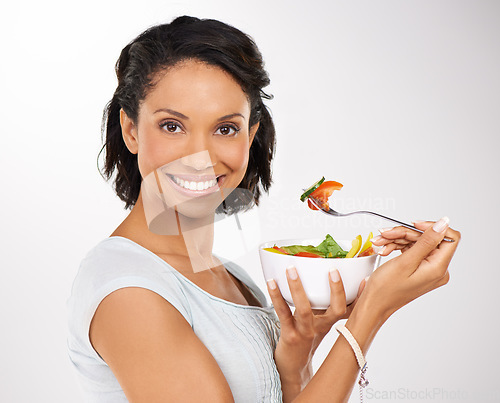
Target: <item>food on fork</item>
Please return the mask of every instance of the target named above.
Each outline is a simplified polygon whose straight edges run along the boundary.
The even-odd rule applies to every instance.
[[[310,202],[309,198],[312,197],[316,201],[321,204],[322,208],[329,209],[328,199],[332,194],[334,190],[339,190],[344,186],[340,183],[335,181],[325,181],[324,176],[321,179],[310,187],[302,194],[300,198],[303,203],[307,198],[309,207],[313,210],[319,210],[314,204]]]

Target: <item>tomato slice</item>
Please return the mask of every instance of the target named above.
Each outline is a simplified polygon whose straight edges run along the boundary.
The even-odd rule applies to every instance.
[[[307,252],[303,251],[305,252],[300,252],[294,255],[295,256],[303,257],[316,258],[321,258],[323,257],[316,254],[309,252]]]
[[[285,250],[282,250],[284,249],[277,247],[279,246],[274,245],[273,248],[274,249],[283,254],[289,255],[288,254]]]
[[[332,194],[334,190],[340,190],[343,186],[343,185],[335,181],[324,181],[318,188],[312,192],[310,196],[321,199],[328,199]]]
[[[374,233],[370,232],[367,239],[361,248],[359,252],[358,257],[365,256],[363,253],[372,246],[371,241],[369,241],[373,238],[373,234]],[[373,252],[373,249],[372,250]]]
[[[308,198],[307,203],[308,201],[308,207],[313,210],[318,210],[318,209]]]
[[[332,194],[334,190],[339,190],[344,186],[340,183],[335,181],[325,181],[316,189],[311,193],[309,197],[312,197],[320,203],[321,203],[323,208],[327,209],[329,208],[328,199]],[[319,210],[311,203],[308,199],[308,206],[313,210]]]
[[[370,246],[370,247],[363,251],[358,254],[358,257],[362,257],[374,255],[375,253],[372,246]]]

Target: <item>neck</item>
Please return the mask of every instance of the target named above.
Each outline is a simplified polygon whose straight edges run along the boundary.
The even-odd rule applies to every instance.
[[[140,194],[137,201],[129,215],[113,234],[120,233],[126,233],[128,237],[132,238],[140,244],[158,255],[180,257],[189,259],[194,272],[205,270],[217,266],[212,254],[214,234],[214,215],[197,218],[185,217],[174,209],[167,209],[154,217],[146,217],[142,195]]]

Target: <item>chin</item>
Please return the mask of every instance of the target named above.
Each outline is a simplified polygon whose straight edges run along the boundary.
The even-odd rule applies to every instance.
[[[175,210],[181,215],[187,218],[196,219],[201,219],[207,217],[213,217],[218,206],[222,203],[223,199],[220,191],[217,193],[209,196],[203,197],[199,197],[187,200],[181,203],[174,206]]]
[[[165,227],[165,231],[169,231],[173,224],[176,231],[179,224],[182,232],[189,231],[208,226],[214,224],[216,210],[223,200],[222,196],[222,192],[218,192],[209,196],[199,197],[183,201],[184,202],[168,207],[168,202],[164,205],[165,209],[162,215],[164,217],[158,225]],[[174,213],[177,212],[178,221]]]

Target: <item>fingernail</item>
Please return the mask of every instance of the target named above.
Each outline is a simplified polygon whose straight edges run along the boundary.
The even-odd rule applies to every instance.
[[[370,277],[371,276],[367,276],[366,278],[365,276],[365,286],[368,281]]]
[[[276,288],[276,283],[274,279],[271,279],[267,281],[267,283],[269,287],[271,290],[275,290]]]
[[[341,278],[340,279],[340,275],[337,269],[331,269],[330,272],[330,276],[331,280],[335,283],[339,282]]]
[[[384,247],[381,247],[379,251],[377,253],[380,255],[382,255],[384,252],[386,248],[386,246],[382,246]]]
[[[383,228],[378,230],[380,231],[378,232],[382,233],[386,231],[388,231],[394,228]]]
[[[296,280],[298,277],[297,271],[295,267],[293,266],[291,266],[287,268],[287,272],[290,279],[292,280]]]
[[[442,232],[447,228],[450,221],[448,217],[446,216],[445,216],[435,223],[432,228],[435,232],[441,233]]]
[[[377,243],[378,241],[382,240],[383,237],[379,235],[371,239],[372,244],[373,243]]]

